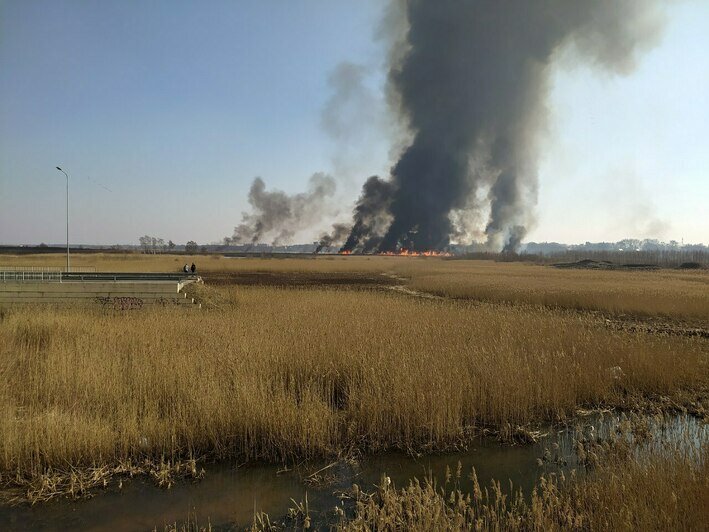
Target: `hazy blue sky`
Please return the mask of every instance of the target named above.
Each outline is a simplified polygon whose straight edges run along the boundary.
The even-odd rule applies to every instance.
[[[230,234],[248,206],[246,193],[253,178],[260,175],[270,186],[293,192],[303,190],[311,173],[324,170],[340,178],[339,219],[344,220],[363,180],[373,173],[387,173],[389,147],[384,121],[376,117],[383,111],[384,44],[374,38],[384,2],[380,0],[341,0],[192,2],[166,1],[141,2],[0,0],[0,243],[61,243],[64,239],[64,176],[53,168],[63,166],[71,175],[71,241],[79,243],[129,243],[146,233],[176,241],[212,242]],[[584,66],[555,68],[549,109],[551,118],[540,167],[538,223],[528,240],[578,241],[652,237],[709,243],[709,0],[686,0],[668,3],[666,28],[659,46],[643,55],[634,74],[621,79]],[[361,113],[350,113],[352,132],[345,143],[335,141],[322,129],[321,114],[332,94],[329,76],[343,60],[364,65],[371,104]],[[317,236],[317,228],[297,238],[306,242]]]

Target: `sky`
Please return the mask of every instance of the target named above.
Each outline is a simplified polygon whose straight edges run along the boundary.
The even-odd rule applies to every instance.
[[[62,243],[65,239],[65,176],[54,168],[60,166],[70,174],[70,240],[78,244],[129,244],[146,234],[177,242],[213,243],[231,234],[248,205],[248,186],[259,175],[269,187],[293,193],[304,190],[312,173],[327,172],[337,178],[339,190],[321,225],[296,235],[295,241],[311,242],[334,221],[346,221],[363,181],[372,174],[387,175],[393,139],[385,107],[386,45],[377,35],[384,3],[379,0],[229,1],[191,2],[183,1],[123,2],[0,0],[0,244]],[[655,48],[641,55],[635,70],[623,78],[566,61],[553,66],[548,125],[542,145],[537,223],[527,236],[528,241],[580,242],[643,238],[709,243],[709,17],[709,1],[677,0],[668,3],[666,29]],[[363,109],[343,109],[341,119],[349,133],[335,138],[323,124],[323,113],[333,101],[333,73],[344,61],[358,65],[363,73]]]

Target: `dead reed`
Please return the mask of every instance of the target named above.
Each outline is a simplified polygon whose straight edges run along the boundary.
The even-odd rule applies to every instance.
[[[296,502],[277,520],[262,512],[255,512],[250,531],[257,532],[322,528],[327,523],[330,529],[344,532],[379,531],[479,530],[483,531],[580,530],[705,530],[709,512],[709,447],[705,431],[694,432],[687,424],[679,431],[672,418],[659,415],[650,420],[645,416],[623,416],[614,429],[605,436],[580,432],[572,455],[563,457],[576,464],[574,469],[542,474],[530,494],[494,479],[486,486],[480,484],[474,468],[465,480],[460,461],[455,471],[447,468],[442,485],[431,472],[423,481],[413,479],[399,490],[384,472],[374,490],[361,488],[356,484],[339,495],[342,502],[332,510],[311,512],[306,491],[303,503]],[[171,526],[165,530],[206,530],[190,519],[183,527]],[[668,438],[664,431],[673,430],[673,436]]]
[[[282,290],[270,288],[223,288],[218,309],[189,314],[175,309],[146,309],[128,312],[82,308],[13,308],[6,312],[0,326],[0,468],[3,481],[17,485],[65,468],[97,468],[144,460],[177,462],[195,456],[281,461],[333,454],[344,449],[368,451],[391,447],[410,449],[443,448],[464,439],[472,427],[507,427],[568,416],[581,405],[631,405],[633,398],[671,396],[681,391],[693,393],[707,384],[707,340],[613,331],[592,317],[522,305],[504,306],[448,301],[423,301],[386,293],[343,290]]]
[[[100,271],[180,271],[184,263],[196,262],[199,272],[209,279],[210,273],[229,274],[243,273],[382,274],[392,275],[406,280],[408,288],[451,298],[514,304],[522,303],[557,308],[599,311],[612,314],[627,314],[647,317],[654,316],[691,321],[705,329],[709,327],[709,270],[685,271],[666,269],[655,271],[603,271],[564,269],[521,263],[505,263],[486,260],[448,260],[440,258],[418,258],[371,256],[329,256],[286,258],[226,258],[219,255],[179,256],[126,254],[78,254],[73,261],[76,266],[94,266]],[[2,265],[62,266],[64,258],[60,255],[2,256]]]
[[[646,432],[647,418],[631,415],[607,438],[583,438],[577,442],[576,458],[580,467],[565,473],[543,475],[528,498],[519,490],[505,490],[499,481],[492,481],[489,487],[479,485],[474,468],[471,474],[472,489],[465,491],[460,488],[462,472],[460,462],[455,473],[448,470],[443,485],[439,486],[432,476],[422,482],[413,479],[407,487],[397,490],[384,474],[376,492],[367,493],[354,486],[349,495],[355,502],[354,516],[347,516],[340,510],[337,529],[342,531],[389,530],[604,530],[704,530],[709,516],[709,445],[705,438],[695,442],[696,435],[685,432],[672,442],[668,440],[651,442],[653,434]]]
[[[480,487],[473,469],[472,475],[474,489],[469,493],[462,492],[457,485],[460,480],[460,472],[441,487],[429,478],[422,483],[415,480],[400,490],[389,487],[384,476],[380,489],[373,494],[356,493],[357,501],[355,516],[350,519],[342,517],[337,529],[344,531],[378,530],[383,531],[405,530],[418,531],[443,530],[628,530],[704,530],[709,516],[709,470],[706,447],[700,464],[687,460],[680,452],[667,456],[657,455],[641,460],[610,457],[589,476],[578,478],[575,474],[543,477],[528,500],[518,491],[511,496],[504,492],[499,482],[493,482],[490,487]]]
[[[490,261],[441,261],[442,265],[432,264],[427,271],[416,265],[402,267],[401,272],[410,278],[409,288],[447,297],[491,302],[524,303],[555,308],[602,311],[611,314],[627,314],[646,317],[655,316],[694,321],[698,326],[709,327],[709,272],[701,271],[688,273],[674,270],[642,271],[614,271],[568,270],[518,263],[497,263]]]

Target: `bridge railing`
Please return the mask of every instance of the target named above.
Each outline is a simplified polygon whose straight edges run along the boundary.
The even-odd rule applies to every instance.
[[[71,267],[68,270],[64,267],[32,266],[4,266],[0,265],[0,272],[39,272],[50,273],[55,272],[86,273],[94,273],[97,269],[93,266]]]
[[[60,271],[53,272],[33,271],[4,271],[0,271],[0,282],[61,282],[62,272]]]
[[[30,266],[0,266],[0,282],[62,282],[63,277],[67,275],[67,269],[62,267]],[[69,267],[69,274],[84,273],[95,273],[96,267]]]
[[[148,281],[157,282],[183,282],[187,280],[199,280],[200,277],[192,274],[164,272],[81,272],[73,271],[66,273],[60,269],[46,271],[6,270],[0,269],[0,283],[15,282],[114,282],[122,281],[127,282],[144,282]]]

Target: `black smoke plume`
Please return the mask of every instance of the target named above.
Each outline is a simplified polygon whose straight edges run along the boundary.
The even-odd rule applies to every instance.
[[[255,178],[251,186],[248,199],[253,211],[242,214],[242,222],[235,228],[232,236],[224,239],[225,244],[244,244],[261,242],[266,237],[274,246],[288,242],[297,231],[310,227],[325,215],[323,202],[334,195],[336,188],[335,180],[331,176],[321,173],[311,175],[307,192],[291,195],[279,190],[267,191],[264,181],[259,177]]]
[[[333,224],[331,232],[322,234],[316,247],[315,254],[320,253],[323,249],[327,249],[332,247],[341,245],[350,233],[351,228],[352,227],[346,224],[337,223]]]
[[[382,180],[377,176],[371,176],[363,185],[362,193],[355,206],[353,225],[348,238],[341,251],[351,252],[355,251],[364,252],[369,252],[378,247],[381,240],[380,233],[390,222],[389,211],[394,191],[392,182]]]
[[[654,40],[661,25],[655,0],[408,0],[397,4],[408,28],[398,53],[392,53],[388,81],[402,118],[409,128],[413,139],[392,168],[389,180],[368,179],[354,213],[353,228],[343,249],[347,251],[394,251],[402,245],[414,250],[439,250],[446,247],[454,230],[450,215],[472,204],[469,198],[483,194],[490,209],[485,232],[490,249],[516,249],[533,218],[532,211],[536,203],[538,142],[546,117],[545,109],[552,63],[565,53],[622,74],[631,70],[637,50]],[[381,221],[388,217],[391,223],[382,230]]]

